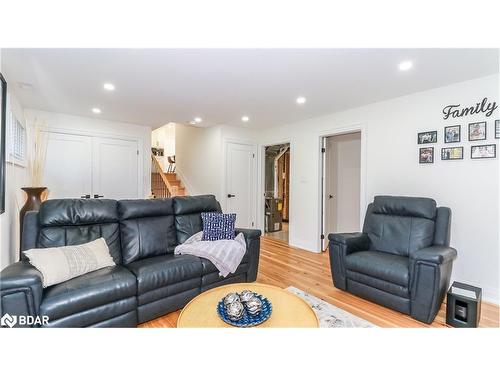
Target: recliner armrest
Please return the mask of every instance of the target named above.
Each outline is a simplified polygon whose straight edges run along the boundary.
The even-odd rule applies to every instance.
[[[36,316],[39,312],[43,292],[42,277],[41,273],[27,261],[21,261],[10,265],[0,272],[0,294],[1,298],[0,309],[0,315],[8,313],[11,315],[25,315]]]
[[[428,263],[443,264],[455,260],[457,256],[457,252],[454,248],[446,246],[432,246],[425,248],[421,249],[411,254],[410,257],[412,260],[430,262]]]
[[[347,249],[346,253],[348,254],[352,252],[369,250],[370,240],[367,234],[363,233],[356,232],[354,233],[337,233],[329,234],[328,238],[330,241],[345,245],[346,245]]]
[[[242,232],[245,238],[246,239],[253,239],[260,238],[261,234],[261,231],[256,229],[255,229],[235,228],[235,234],[237,235]]]
[[[260,252],[260,241],[261,231],[254,229],[248,229],[236,228],[235,231],[236,234],[243,233],[246,242],[249,266],[247,273],[247,282],[254,282],[257,277],[259,260]]]

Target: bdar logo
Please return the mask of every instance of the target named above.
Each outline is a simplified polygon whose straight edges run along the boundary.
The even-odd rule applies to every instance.
[[[17,323],[17,317],[15,316],[11,316],[11,315],[7,313],[5,314],[4,314],[0,320],[0,325],[3,326],[7,326],[11,328]]]

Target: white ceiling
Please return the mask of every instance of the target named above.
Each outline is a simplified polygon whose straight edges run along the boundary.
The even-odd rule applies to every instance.
[[[242,126],[241,117],[247,114],[250,118],[249,127],[267,127],[293,122],[407,94],[496,73],[500,70],[498,49],[2,49],[2,71],[24,107],[133,123],[157,127],[169,122],[186,123],[198,116],[203,118],[203,127],[218,124]],[[414,68],[404,73],[398,70],[398,63],[408,59],[414,62]],[[103,82],[111,82],[116,85],[116,92],[107,92],[102,89]],[[294,101],[300,95],[307,97],[307,103],[301,107]],[[91,114],[91,107],[103,109],[100,115]],[[32,87],[22,89],[18,83],[29,83]]]

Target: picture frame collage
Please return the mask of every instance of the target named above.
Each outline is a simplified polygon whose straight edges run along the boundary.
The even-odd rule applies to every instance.
[[[460,145],[452,145],[462,142],[462,125],[457,124],[444,127],[443,139],[445,146],[441,148],[440,159],[444,161],[455,160],[464,160],[464,146]],[[434,146],[427,146],[438,143],[438,130],[419,132],[417,135],[417,144],[426,146],[419,149],[418,154],[419,164],[432,164],[435,160]],[[469,123],[466,128],[467,132],[467,140],[470,142],[482,141],[484,142],[488,140],[488,121],[477,122]],[[496,153],[497,143],[487,143],[475,145],[471,143],[470,150],[470,159],[492,159],[496,158]],[[500,139],[500,119],[493,121],[493,131],[495,140]]]

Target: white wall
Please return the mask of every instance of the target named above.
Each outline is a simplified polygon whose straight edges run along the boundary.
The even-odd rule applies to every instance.
[[[492,160],[470,160],[470,144],[496,143],[498,149],[498,140],[494,140],[494,120],[500,118],[499,110],[489,119],[480,114],[460,119],[443,120],[441,111],[445,105],[453,104],[472,105],[486,97],[491,101],[499,101],[499,77],[495,75],[414,94],[284,126],[270,128],[262,132],[261,143],[280,142],[285,135],[290,138],[292,154],[291,166],[290,229],[290,245],[318,252],[320,244],[319,236],[319,136],[354,127],[362,127],[364,131],[362,142],[365,186],[363,197],[365,204],[371,202],[374,196],[380,194],[433,197],[439,205],[450,207],[453,212],[451,240],[459,255],[454,265],[453,279],[482,287],[484,299],[499,302],[499,158]],[[453,161],[441,161],[439,153],[443,143],[444,126],[462,124],[462,142],[456,145],[464,146],[465,160]],[[438,130],[438,142],[435,146],[435,163],[430,165],[418,165],[417,133],[426,130]],[[488,138],[486,142],[467,142],[467,123],[488,120]]]
[[[151,127],[125,123],[108,121],[87,117],[76,116],[30,109],[26,109],[25,114],[28,125],[32,126],[35,121],[45,127],[51,130],[62,130],[74,132],[78,134],[91,134],[128,139],[138,140],[142,155],[143,185],[142,197],[146,198],[150,195],[151,189],[151,177],[150,173],[151,167]]]
[[[210,194],[214,194],[217,198],[221,205],[223,210],[225,209],[226,201],[224,196],[225,188],[225,143],[228,141],[237,141],[254,142],[256,145],[257,132],[247,128],[240,128],[222,125],[206,128],[202,128],[191,126],[177,124],[175,132],[176,162],[176,171],[183,184],[186,188],[189,195]]]

